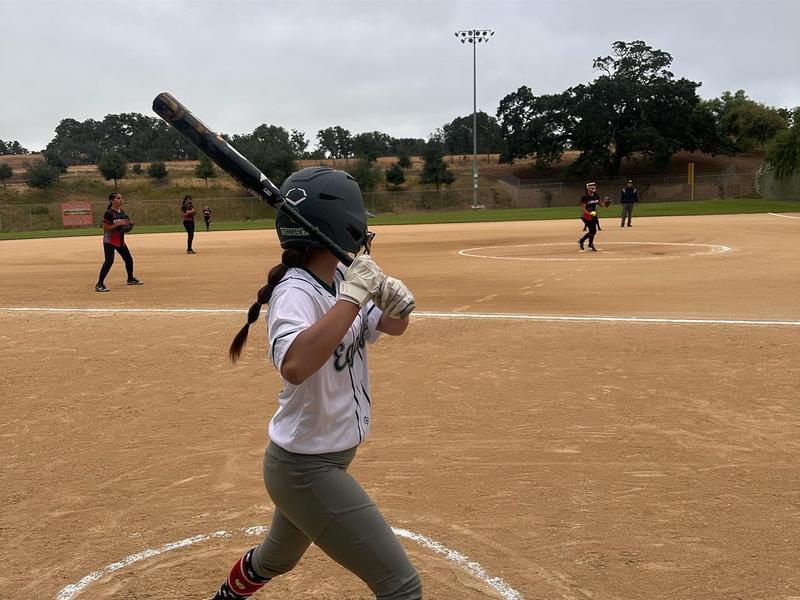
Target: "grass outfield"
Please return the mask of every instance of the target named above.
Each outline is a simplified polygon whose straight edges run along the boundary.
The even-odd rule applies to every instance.
[[[408,224],[538,220],[577,219],[579,214],[578,206],[548,208],[479,210],[470,210],[439,212],[427,212],[379,215],[369,221],[371,225],[399,225]],[[643,203],[636,206],[634,212],[635,217],[764,213],[773,212],[781,213],[800,212],[800,201],[786,201],[751,199],[719,200],[652,203]],[[67,229],[0,233],[0,240],[98,235],[99,228]],[[256,220],[239,222],[214,222],[211,227],[213,231],[228,230],[273,229],[274,220]],[[170,225],[136,226],[135,234],[174,232],[185,232],[180,222]],[[620,207],[616,205],[608,209],[602,209],[599,216],[607,218],[618,218]],[[200,220],[196,231],[205,231]]]

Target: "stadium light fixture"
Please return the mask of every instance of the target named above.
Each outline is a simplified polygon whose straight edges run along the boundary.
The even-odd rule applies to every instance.
[[[494,31],[490,30],[476,30],[461,30],[456,32],[456,37],[460,38],[461,44],[469,42],[473,47],[473,187],[473,209],[482,208],[478,201],[478,177],[477,154],[477,86],[476,82],[477,78],[477,65],[476,52],[477,44],[481,42],[488,43],[489,38],[494,35]]]

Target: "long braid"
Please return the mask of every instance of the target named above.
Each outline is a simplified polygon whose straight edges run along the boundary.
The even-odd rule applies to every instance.
[[[274,266],[269,271],[266,285],[258,290],[256,302],[248,309],[247,322],[239,331],[234,338],[229,349],[229,357],[233,363],[237,362],[246,343],[248,337],[250,325],[258,320],[262,306],[268,304],[275,288],[286,274],[289,268],[303,266],[307,263],[308,248],[286,248],[283,252],[280,264]]]

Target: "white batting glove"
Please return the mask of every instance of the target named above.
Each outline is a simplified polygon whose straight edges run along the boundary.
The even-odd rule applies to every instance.
[[[408,317],[415,308],[415,298],[409,289],[401,280],[387,276],[382,283],[379,290],[374,299],[375,304],[387,315],[391,318],[400,319]]]
[[[347,269],[344,280],[338,285],[338,298],[355,304],[362,307],[376,294],[386,277],[380,268],[369,255],[361,255],[356,257],[351,265]]]

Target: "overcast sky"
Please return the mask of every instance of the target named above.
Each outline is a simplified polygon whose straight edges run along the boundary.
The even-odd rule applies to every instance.
[[[751,98],[776,106],[800,106],[800,75],[796,66],[800,51],[800,0],[257,0],[0,0],[0,140],[16,140],[31,150],[40,150],[50,141],[61,118],[102,119],[106,114],[128,112],[151,113],[152,100],[160,91],[170,91],[213,129],[227,133],[249,133],[262,122],[304,131],[313,148],[317,130],[339,124],[354,133],[377,130],[398,137],[424,137],[454,117],[472,114],[472,49],[458,42],[453,32],[474,27],[495,30],[494,38],[477,49],[478,109],[494,115],[501,98],[525,84],[538,94],[556,92],[593,79],[592,58],[609,54],[612,41],[639,39],[674,56],[673,73],[702,83],[699,94],[709,99],[729,90],[745,89]]]

